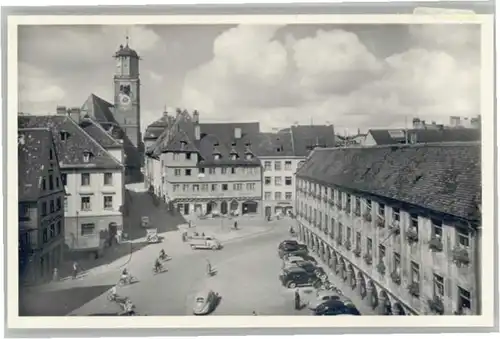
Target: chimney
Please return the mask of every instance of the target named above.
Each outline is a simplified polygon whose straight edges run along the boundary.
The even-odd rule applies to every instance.
[[[201,137],[200,126],[199,124],[196,124],[194,128],[195,140],[200,140]]]
[[[236,139],[240,139],[241,137],[241,128],[235,128],[234,131],[234,138]]]
[[[80,108],[76,107],[73,107],[68,109],[68,113],[69,117],[77,123],[80,123],[81,113],[81,112]]]
[[[66,106],[57,106],[56,111],[57,115],[66,115],[67,113],[67,111]]]
[[[194,123],[198,124],[199,122],[199,113],[196,109],[193,113],[193,119],[192,119]]]

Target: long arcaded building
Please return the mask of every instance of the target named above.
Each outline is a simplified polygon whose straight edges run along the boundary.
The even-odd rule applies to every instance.
[[[327,263],[333,272],[342,277],[346,288],[356,289],[363,300],[379,314],[409,315],[428,314],[480,314],[481,224],[481,148],[479,142],[380,146],[352,148],[316,149],[297,173],[295,204],[300,237]]]

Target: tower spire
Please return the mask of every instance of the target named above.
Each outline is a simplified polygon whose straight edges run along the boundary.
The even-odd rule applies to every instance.
[[[129,44],[129,30],[130,29],[126,28],[126,45],[128,48]]]

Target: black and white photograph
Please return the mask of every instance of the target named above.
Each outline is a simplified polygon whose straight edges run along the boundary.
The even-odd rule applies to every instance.
[[[493,257],[492,164],[485,173],[485,148],[492,149],[493,103],[483,104],[494,86],[484,79],[485,70],[484,25],[472,22],[341,22],[135,24],[132,19],[123,24],[29,24],[17,26],[17,155],[18,251],[16,269],[18,317],[106,317],[189,316],[196,320],[224,316],[290,316],[288,322],[320,316],[375,316],[386,324],[404,321],[393,316],[450,316],[454,324],[492,313]]]

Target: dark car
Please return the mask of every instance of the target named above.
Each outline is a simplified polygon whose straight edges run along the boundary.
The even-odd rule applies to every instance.
[[[279,251],[279,256],[282,260],[284,256],[289,254],[290,253],[295,253],[299,254],[300,253],[304,254],[308,254],[308,250],[306,245],[297,243],[297,242],[293,243],[292,241],[287,241],[289,242],[280,244]]]
[[[316,276],[316,273],[315,273],[318,267],[314,264],[308,261],[300,261],[296,263],[297,266],[305,270],[308,274]]]
[[[318,306],[313,310],[313,315],[326,316],[340,316],[344,315],[359,316],[361,315],[354,305],[346,304],[340,300],[333,299],[325,301]]]
[[[282,271],[279,278],[280,278],[282,285],[288,288],[294,288],[299,286],[312,285],[313,279],[310,274],[303,269],[298,267],[292,267]]]
[[[295,240],[284,240],[279,244],[278,249],[279,250],[290,247],[298,247],[299,243]]]

